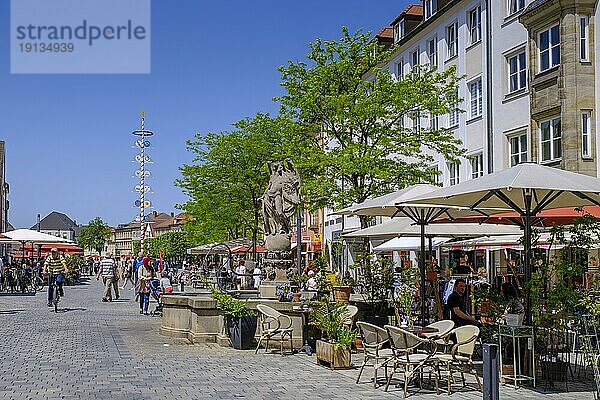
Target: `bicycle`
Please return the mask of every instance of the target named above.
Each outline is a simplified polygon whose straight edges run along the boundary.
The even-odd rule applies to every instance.
[[[51,288],[53,296],[51,297],[53,298],[52,303],[54,307],[54,311],[58,314],[58,304],[60,300],[60,293],[56,280],[57,275],[52,275],[51,278]]]

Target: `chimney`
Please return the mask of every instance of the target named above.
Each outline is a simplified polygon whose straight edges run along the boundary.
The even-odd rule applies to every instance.
[[[172,217],[174,217],[174,212],[171,212],[170,215]]]
[[[156,217],[157,217],[158,213],[157,211],[153,211],[153,216]]]

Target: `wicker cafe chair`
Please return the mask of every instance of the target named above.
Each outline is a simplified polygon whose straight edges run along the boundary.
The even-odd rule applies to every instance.
[[[437,362],[435,356],[438,347],[429,339],[423,339],[412,333],[397,327],[386,325],[385,327],[388,333],[394,356],[392,362],[392,371],[388,378],[385,389],[387,391],[393,375],[397,372],[402,372],[404,375],[404,397],[406,397],[408,388],[408,384],[414,374],[423,372],[428,366],[430,374],[433,370],[436,384],[436,391],[439,395],[439,390],[437,368]],[[415,352],[420,347],[424,348],[426,352]]]
[[[386,377],[387,379],[387,373],[388,363],[392,358],[393,354],[391,349],[383,349],[383,347],[388,341],[388,334],[386,330],[377,326],[365,322],[359,321],[356,324],[359,330],[362,340],[362,346],[364,354],[364,361],[360,368],[356,383],[359,383],[362,372],[367,365],[373,367],[374,371],[373,379],[374,383],[374,387],[377,387],[377,375],[378,369],[384,367]]]
[[[425,327],[430,328],[434,328],[438,331],[434,333],[422,333],[421,337],[434,340],[438,347],[439,348],[447,349],[450,339],[450,335],[455,325],[454,321],[450,320],[441,320],[430,324]]]
[[[444,364],[448,381],[447,385],[448,395],[451,394],[451,384],[453,380],[453,372],[460,371],[464,387],[466,384],[464,373],[466,372],[474,375],[480,390],[482,391],[482,385],[478,375],[474,368],[472,360],[472,356],[480,330],[477,326],[469,325],[456,328],[452,331],[456,337],[457,343],[452,346],[449,353],[439,354],[435,356],[438,363],[438,372],[440,364]]]
[[[289,340],[290,347],[292,354],[294,350],[293,348],[292,335],[293,331],[292,327],[292,321],[290,317],[268,306],[260,304],[256,306],[259,312],[259,316],[261,323],[261,333],[255,353],[255,355],[258,351],[262,342],[265,341],[265,352],[268,352],[269,340],[278,340],[280,343],[281,354],[284,355],[284,344],[286,340]]]
[[[349,328],[353,328],[352,327],[354,323],[354,320],[358,312],[358,308],[356,306],[352,305],[347,305],[347,307],[344,313],[343,318],[343,324]]]

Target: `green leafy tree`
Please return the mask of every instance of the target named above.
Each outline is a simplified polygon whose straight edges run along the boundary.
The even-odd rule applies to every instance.
[[[106,244],[110,241],[112,234],[111,228],[103,222],[101,218],[97,217],[89,222],[87,226],[83,226],[77,239],[80,246],[87,249],[93,250],[101,254]]]
[[[309,47],[308,62],[291,62],[280,69],[285,94],[279,98],[282,114],[303,125],[303,129],[294,130],[288,140],[291,156],[301,173],[304,198],[314,208],[329,206],[339,208],[396,190],[415,183],[434,182],[437,172],[428,167],[434,160],[433,155],[441,154],[448,160],[456,160],[462,153],[460,140],[455,138],[452,131],[435,124],[421,124],[420,128],[414,127],[410,120],[416,118],[435,120],[439,116],[458,110],[457,84],[459,80],[453,67],[441,72],[428,67],[417,67],[403,79],[397,81],[387,69],[380,68],[389,60],[394,48],[386,51],[367,35],[359,31],[351,35],[347,28],[343,28],[343,37],[338,41],[315,40]],[[362,217],[361,226],[366,228],[368,220]]]
[[[163,259],[170,261],[168,262],[182,260],[186,256],[188,248],[192,247],[191,243],[188,239],[187,233],[183,231],[171,231],[147,240],[147,246],[149,254],[153,257],[159,257],[161,249],[162,251]]]
[[[254,118],[241,120],[233,125],[235,129],[229,132],[197,134],[195,139],[187,142],[188,149],[196,156],[192,165],[183,165],[180,169],[183,177],[175,182],[189,197],[189,201],[179,207],[192,217],[185,225],[184,229],[195,243],[205,243],[225,240],[242,236],[250,236],[256,241],[260,229],[261,219],[260,215],[262,195],[267,186],[268,180],[267,161],[284,159],[283,143],[288,132],[296,125],[284,118],[272,118],[265,114],[257,114]]]

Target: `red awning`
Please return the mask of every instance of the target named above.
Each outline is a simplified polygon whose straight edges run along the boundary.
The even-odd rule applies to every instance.
[[[567,225],[572,224],[575,219],[589,214],[600,221],[600,206],[585,206],[580,209],[568,208],[557,208],[544,210],[537,214],[533,222],[534,226],[546,227],[550,227],[554,225]],[[445,219],[435,220],[434,222],[446,223],[450,222],[459,223],[481,223],[500,224],[517,225],[521,224],[521,216],[515,212],[507,212],[490,215],[489,217],[483,216],[470,216],[453,219],[452,221]]]

